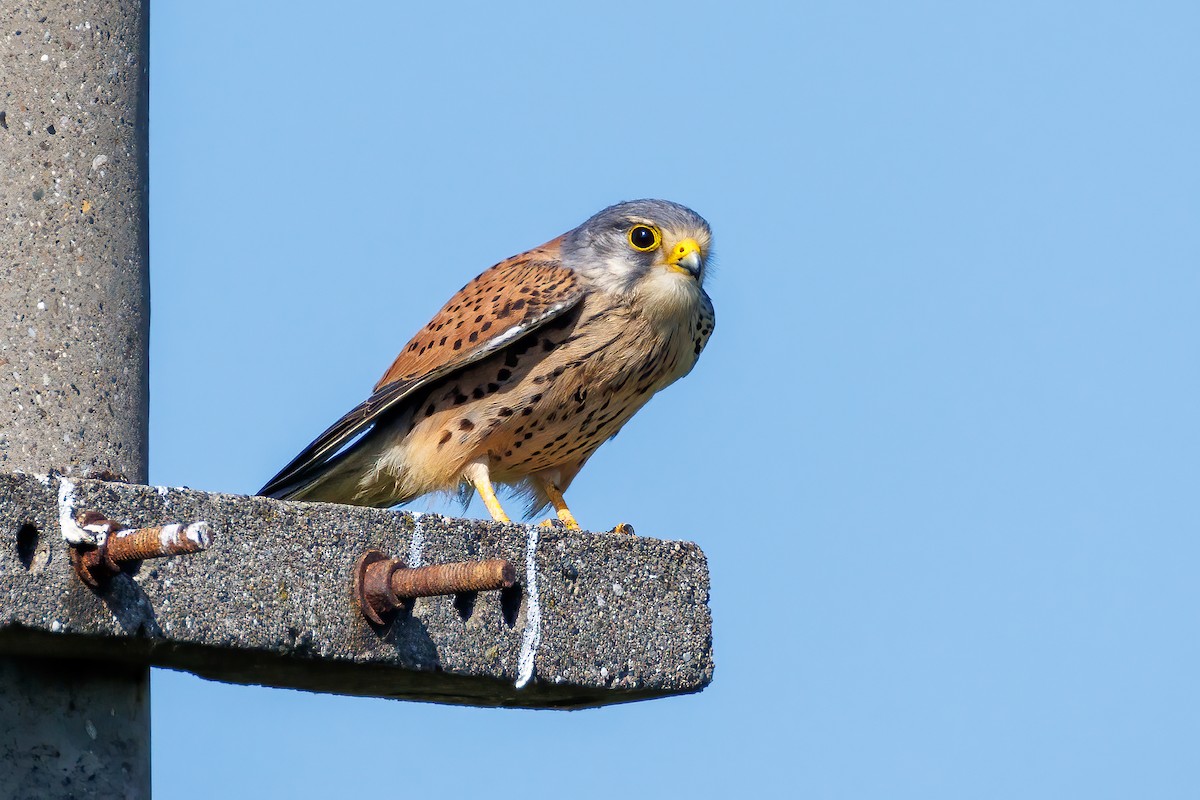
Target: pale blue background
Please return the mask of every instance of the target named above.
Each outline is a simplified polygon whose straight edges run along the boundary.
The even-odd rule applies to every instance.
[[[716,682],[701,695],[577,713],[464,709],[221,685],[162,670],[154,674],[154,784],[159,797],[331,797],[366,791],[408,796],[622,797],[752,795],[827,798],[1186,798],[1200,796],[1199,636],[1200,324],[1200,14],[1193,3],[735,3],[441,4],[155,1],[152,22],[152,482],[250,493],[332,420],[363,398],[403,342],[465,281],[493,262],[557,235],[611,202],[648,195],[676,199],[705,214],[717,233],[716,334],[694,373],[651,403],[585,470],[568,497],[581,520],[597,528],[628,519],[644,534],[697,540],[711,560]]]

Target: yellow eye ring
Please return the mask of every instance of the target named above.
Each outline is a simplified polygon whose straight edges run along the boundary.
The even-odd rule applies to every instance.
[[[628,233],[628,240],[631,246],[636,250],[640,252],[649,252],[659,247],[661,243],[661,234],[657,229],[646,225],[639,224],[631,227]]]

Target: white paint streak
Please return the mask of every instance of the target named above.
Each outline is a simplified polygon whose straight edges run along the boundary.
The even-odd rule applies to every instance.
[[[411,512],[414,522],[414,528],[408,553],[407,564],[407,568],[413,568],[421,566],[421,562],[424,539],[424,535],[420,512]]]
[[[177,539],[182,529],[181,525],[177,523],[162,526],[160,533],[160,545],[164,550],[170,547]]]
[[[173,523],[162,526],[160,530],[160,546],[165,550],[173,547],[185,541],[191,542],[203,549],[207,548],[211,541],[208,522],[199,521],[189,524]],[[117,533],[117,536],[133,535],[136,531],[131,530]]]
[[[211,539],[209,525],[206,521],[199,521],[189,524],[184,530],[184,535],[188,540],[193,542],[203,548],[207,548],[211,544]]]
[[[514,687],[521,690],[531,679],[533,675],[537,650],[540,644],[541,634],[541,619],[537,585],[536,554],[539,537],[539,526],[529,524],[526,552],[526,578],[524,592],[528,604],[524,634],[518,661],[518,677]]]
[[[77,524],[74,517],[75,493],[75,484],[71,481],[64,477],[59,477],[58,501],[59,519],[62,536],[70,544],[90,544],[97,545],[103,542],[107,536],[104,529],[88,531],[82,528]],[[88,526],[92,528],[97,526]]]

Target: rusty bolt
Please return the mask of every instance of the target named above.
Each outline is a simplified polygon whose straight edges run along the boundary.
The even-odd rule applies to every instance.
[[[206,549],[212,541],[207,522],[196,522],[185,525],[177,523],[127,530],[118,522],[107,518],[95,511],[81,511],[76,518],[77,525],[86,530],[104,534],[97,545],[81,545],[72,547],[71,560],[80,579],[94,589],[102,589],[121,569],[121,565],[147,559],[189,554]]]
[[[414,598],[474,591],[488,591],[512,587],[516,580],[516,571],[512,563],[504,559],[447,563],[409,569],[398,559],[390,559],[379,550],[368,550],[357,561],[354,574],[354,596],[363,615],[372,622],[381,625]]]

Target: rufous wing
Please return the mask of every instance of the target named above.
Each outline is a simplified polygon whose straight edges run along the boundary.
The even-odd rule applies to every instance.
[[[323,472],[348,444],[367,431],[377,421],[427,384],[487,357],[573,308],[583,297],[586,290],[574,272],[562,265],[558,257],[559,239],[495,265],[461,288],[422,330],[409,341],[376,386],[373,395],[349,412],[309,445],[260,490],[259,495],[285,497]]]
[[[447,365],[459,366],[478,360],[480,351],[494,352],[496,342],[501,345],[571,307],[582,297],[582,289],[574,272],[560,265],[558,254],[560,239],[502,262],[479,275],[456,293],[423,329],[410,340],[375,386],[376,391],[391,383],[410,380],[439,371]]]

